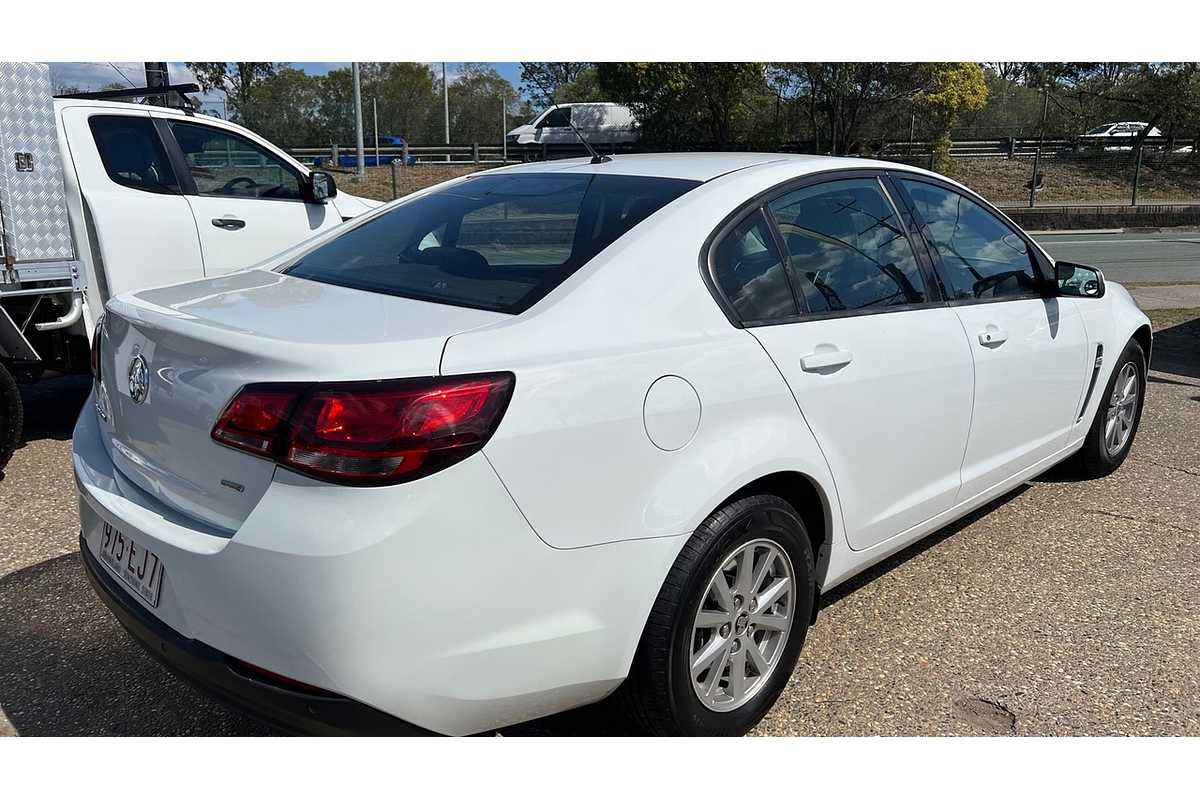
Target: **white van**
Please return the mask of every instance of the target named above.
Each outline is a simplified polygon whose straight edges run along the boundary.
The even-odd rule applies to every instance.
[[[628,106],[608,102],[598,103],[564,103],[553,106],[540,114],[527,124],[519,126],[508,132],[507,137],[509,145],[578,144],[578,138],[572,130],[572,125],[593,145],[614,145],[635,143],[638,139],[639,131],[632,111]]]
[[[379,205],[376,201],[337,192],[332,175],[306,168],[271,143],[240,126],[182,109],[113,100],[130,100],[157,93],[135,89],[54,98],[46,64],[5,62],[0,63],[0,326],[0,470],[19,441],[23,416],[16,384],[35,380],[46,373],[88,371],[88,345],[95,322],[109,297],[142,288],[217,275],[251,265]],[[189,85],[171,88],[179,96],[199,88]]]

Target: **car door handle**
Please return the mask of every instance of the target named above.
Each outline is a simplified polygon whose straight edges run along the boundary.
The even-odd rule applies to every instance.
[[[239,230],[245,227],[245,221],[235,217],[229,216],[224,217],[214,218],[211,221],[213,226],[227,230]]]
[[[1007,331],[994,325],[988,325],[985,329],[978,334],[979,343],[986,347],[998,347],[1008,340],[1008,335]]]
[[[854,357],[851,352],[838,349],[820,349],[801,358],[800,362],[802,370],[809,372],[833,371],[850,363]]]

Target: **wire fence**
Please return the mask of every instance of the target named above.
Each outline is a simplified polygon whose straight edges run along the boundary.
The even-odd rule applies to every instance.
[[[1064,139],[1044,141],[1006,138],[952,143],[949,168],[940,169],[1002,207],[1099,206],[1158,204],[1200,204],[1200,161],[1195,139],[1148,138],[1136,149],[1132,142],[1096,142]],[[510,163],[586,156],[583,145],[525,146],[474,143],[463,145],[433,145],[396,147],[366,148],[364,155],[367,167],[380,167],[390,172],[397,172],[397,191],[416,176],[405,176],[405,170],[428,171],[432,168],[488,168]],[[880,142],[853,155],[937,169],[930,142]],[[324,147],[292,148],[289,153],[306,164],[333,170],[352,171],[356,150],[351,144]],[[737,145],[726,149],[812,154],[811,144],[800,142],[761,146]],[[653,148],[634,145],[600,146],[604,153],[653,152]],[[716,149],[696,145],[695,150]]]

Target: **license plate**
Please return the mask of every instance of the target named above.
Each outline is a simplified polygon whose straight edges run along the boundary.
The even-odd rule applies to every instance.
[[[100,560],[119,578],[152,607],[158,606],[164,570],[162,563],[154,553],[124,534],[106,521],[102,530],[100,554]]]

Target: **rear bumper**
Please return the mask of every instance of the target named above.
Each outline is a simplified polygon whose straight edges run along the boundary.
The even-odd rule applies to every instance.
[[[161,658],[165,648],[184,660],[167,664],[228,701],[294,729],[306,729],[312,714],[278,692],[262,695],[227,675],[231,663],[245,663],[360,704],[358,712],[333,702],[314,705],[319,729],[371,730],[387,721],[361,711],[361,706],[436,733],[462,735],[494,729],[599,700],[623,681],[655,596],[685,537],[640,540],[569,550],[549,548],[529,526],[482,453],[419,481],[388,487],[337,487],[281,470],[234,534],[208,528],[168,507],[124,478],[108,454],[90,402],[75,428],[73,451],[85,561],[95,566],[105,523],[160,558],[165,570],[158,606],[151,608],[117,581],[101,585],[101,596],[120,599],[113,613]],[[108,578],[107,566],[90,571]]]
[[[200,642],[180,636],[131,597],[92,554],[81,534],[80,545],[85,572],[95,592],[131,636],[152,656],[179,677],[201,690],[249,715],[288,732],[321,735],[349,734],[358,735],[427,735],[431,732],[405,722],[364,704],[332,693],[299,691],[273,685],[246,675],[236,669],[234,659]]]

